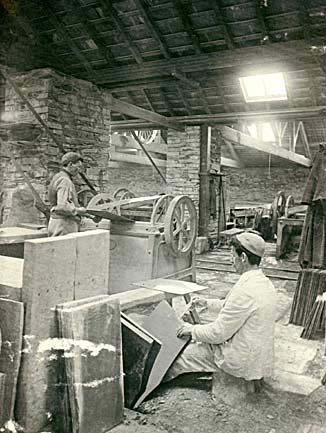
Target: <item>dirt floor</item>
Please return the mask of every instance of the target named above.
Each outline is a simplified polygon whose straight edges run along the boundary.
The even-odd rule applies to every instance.
[[[125,423],[114,429],[113,433],[215,433],[219,432],[228,433],[296,433],[301,426],[313,424],[322,427],[326,427],[326,387],[322,387],[309,396],[300,396],[296,394],[275,391],[266,385],[261,393],[255,395],[238,404],[237,407],[232,407],[224,403],[222,398],[212,398],[210,377],[188,374],[176,379],[170,383],[161,385],[150,398],[139,407],[138,412],[127,410],[125,414]]]

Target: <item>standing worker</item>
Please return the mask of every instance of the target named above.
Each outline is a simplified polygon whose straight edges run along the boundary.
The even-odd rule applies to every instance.
[[[59,173],[54,175],[50,183],[48,193],[48,198],[51,206],[49,223],[48,228],[48,236],[59,236],[80,231],[79,230],[81,218],[86,212],[85,208],[79,206],[76,190],[72,178],[76,176],[81,170],[82,166],[82,158],[77,152],[69,152],[64,154],[61,161],[62,168]]]
[[[274,330],[277,296],[275,288],[259,267],[265,248],[265,242],[261,237],[255,234],[246,232],[235,236],[231,241],[231,246],[235,269],[241,276],[224,301],[220,300],[207,300],[199,298],[193,303],[206,308],[217,317],[213,323],[193,325],[185,323],[180,327],[177,334],[179,338],[191,337],[194,342],[190,343],[174,362],[165,376],[165,380],[169,380],[183,373],[196,372],[214,372],[220,369],[231,375],[248,380],[257,380],[271,376],[273,371],[274,345]]]

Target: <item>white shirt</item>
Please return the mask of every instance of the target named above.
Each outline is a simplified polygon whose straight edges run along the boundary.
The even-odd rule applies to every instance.
[[[233,376],[242,377],[247,380],[258,379],[271,376],[273,372],[274,350],[274,329],[276,314],[277,294],[273,285],[260,269],[256,269],[243,273],[224,301],[209,301],[208,308],[212,311],[221,309],[216,320],[206,325],[194,325],[192,332],[193,340],[218,345],[215,349],[215,361],[217,366]]]

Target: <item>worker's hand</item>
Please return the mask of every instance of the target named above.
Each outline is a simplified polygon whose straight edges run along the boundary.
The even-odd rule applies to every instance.
[[[77,207],[79,208],[76,208],[77,215],[82,216],[84,216],[87,212],[86,208],[82,207]]]
[[[198,297],[200,296],[196,296],[191,299],[191,306],[194,307],[198,307],[202,309],[206,309],[208,305],[207,300],[206,298]]]
[[[192,336],[192,333],[193,325],[192,325],[188,323],[183,323],[177,330],[177,337],[180,338],[187,338]]]

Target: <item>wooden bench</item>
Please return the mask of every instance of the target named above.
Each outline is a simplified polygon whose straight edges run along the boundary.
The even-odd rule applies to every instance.
[[[263,386],[263,379],[257,380],[248,380],[230,375],[222,370],[218,370],[220,371],[213,373],[212,382],[212,393],[213,397],[217,397],[223,400],[223,402],[229,405],[234,405],[241,402],[245,402],[248,396],[258,393],[262,390]]]

